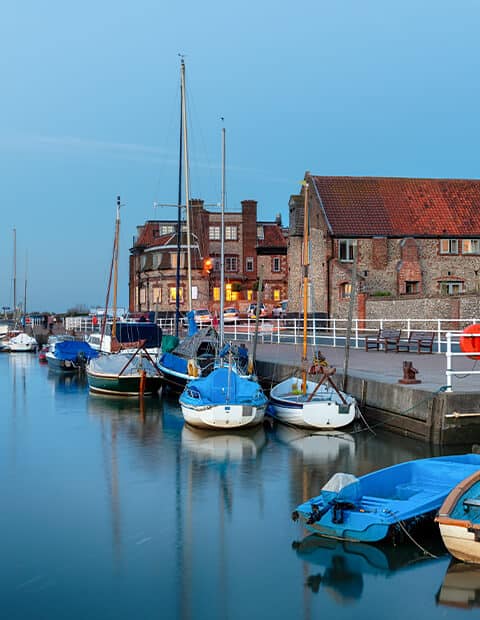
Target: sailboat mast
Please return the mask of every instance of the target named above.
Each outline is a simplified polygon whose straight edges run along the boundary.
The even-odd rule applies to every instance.
[[[182,218],[182,167],[183,145],[183,80],[181,80],[181,93],[180,116],[179,156],[178,196],[177,233],[177,252],[176,275],[175,315],[175,336],[178,338],[180,317],[180,274],[181,252]]]
[[[192,283],[191,260],[191,246],[190,217],[189,173],[188,144],[188,135],[186,119],[186,103],[185,80],[185,65],[183,57],[181,62],[182,104],[183,137],[184,147],[185,188],[186,218],[187,246],[187,271],[188,307],[190,312],[192,309]]]
[[[225,295],[225,281],[224,283],[225,275],[224,271],[225,269],[224,263],[225,261],[224,257],[225,233],[225,148],[226,140],[225,129],[223,126],[222,131],[222,185],[221,208],[221,242],[220,265],[220,349],[222,349],[224,345],[224,317]]]
[[[28,254],[26,251],[25,260],[25,272],[24,293],[24,298],[23,313],[25,317],[27,313],[27,280],[28,260]]]
[[[16,228],[13,228],[13,305],[14,317],[16,321],[17,315],[17,308],[16,285]]]
[[[303,254],[303,338],[302,371],[302,391],[305,395],[307,384],[307,372],[306,368],[307,362],[307,347],[308,325],[308,288],[309,276],[308,272],[309,264],[309,225],[308,202],[308,183],[305,183],[304,188],[304,231]]]
[[[114,338],[116,334],[117,306],[117,296],[118,274],[119,241],[120,219],[120,196],[117,196],[116,222],[115,229],[114,254],[114,279],[113,302],[113,310],[112,333],[112,338]]]

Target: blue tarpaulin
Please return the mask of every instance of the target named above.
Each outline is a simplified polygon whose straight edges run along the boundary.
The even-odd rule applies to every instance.
[[[135,342],[143,340],[146,340],[145,347],[148,348],[160,348],[162,341],[162,330],[158,325],[146,322],[116,322],[116,337],[119,343],[124,343]]]
[[[171,370],[182,373],[186,374],[188,371],[188,364],[187,360],[183,358],[168,352],[165,352],[161,357],[160,364]]]
[[[62,341],[55,344],[54,354],[56,358],[61,360],[76,361],[79,355],[83,356],[88,360],[89,360],[98,356],[98,351],[94,350],[88,343],[81,341]]]
[[[237,373],[227,367],[222,367],[216,369],[205,377],[192,380],[187,384],[187,388],[182,397],[183,400],[189,400],[189,391],[194,397],[193,399],[198,406],[200,400],[206,404],[249,404],[253,406],[260,406],[266,403],[266,397],[257,382],[249,379],[240,377]]]

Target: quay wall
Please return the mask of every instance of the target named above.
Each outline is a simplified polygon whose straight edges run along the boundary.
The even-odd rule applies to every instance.
[[[470,392],[461,393],[433,392],[396,383],[389,383],[359,376],[352,372],[349,376],[346,391],[356,398],[362,413],[370,426],[380,425],[384,428],[398,434],[415,438],[438,446],[479,444],[480,436],[480,393]],[[298,372],[298,366],[263,360],[257,360],[257,371],[261,381],[268,387],[273,383],[279,382]],[[337,372],[333,378],[337,386],[342,386],[342,372]]]

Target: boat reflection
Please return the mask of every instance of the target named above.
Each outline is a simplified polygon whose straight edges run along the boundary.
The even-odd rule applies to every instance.
[[[292,544],[299,558],[306,562],[324,568],[320,572],[307,576],[306,586],[316,593],[323,589],[334,598],[337,603],[348,604],[361,598],[364,585],[363,575],[372,575],[387,578],[400,571],[410,571],[427,562],[441,561],[446,552],[439,535],[421,541],[421,546],[408,541],[398,546],[365,544],[356,542],[352,543],[310,535],[300,541]],[[428,550],[429,554],[424,553],[423,548]]]
[[[87,381],[85,373],[65,373],[60,371],[56,371],[49,368],[48,371],[47,378],[53,385],[55,392],[76,392],[85,390],[87,387]]]
[[[277,424],[275,428],[275,436],[278,441],[300,454],[304,464],[322,464],[341,461],[347,463],[355,456],[355,441],[353,436],[347,433],[333,430],[328,432],[314,431],[310,431],[281,424]]]
[[[436,600],[437,604],[453,607],[468,609],[480,607],[480,565],[468,564],[452,560],[448,567],[442,584],[436,596]]]
[[[247,460],[255,460],[266,443],[266,433],[262,425],[253,428],[228,432],[212,430],[202,430],[185,425],[182,430],[181,440],[182,447],[198,459],[205,461],[236,463]]]

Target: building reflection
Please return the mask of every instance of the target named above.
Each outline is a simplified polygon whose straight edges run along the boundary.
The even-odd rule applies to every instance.
[[[480,565],[468,564],[452,560],[448,567],[442,584],[436,596],[436,600],[437,604],[451,607],[467,609],[476,608],[480,607]]]

